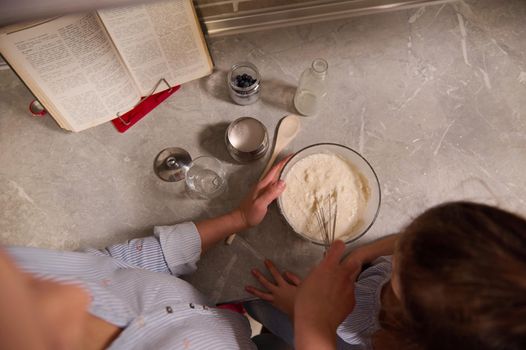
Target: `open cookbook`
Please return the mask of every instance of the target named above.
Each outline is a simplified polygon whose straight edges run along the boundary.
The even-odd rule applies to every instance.
[[[21,79],[62,128],[77,132],[106,122],[133,109],[142,97],[169,88],[165,85],[159,85],[157,91],[153,91],[161,79],[165,79],[170,86],[176,86],[212,73],[213,65],[191,0],[169,0],[121,8],[100,10],[90,13],[64,16],[25,24],[6,27],[0,30],[0,53]]]

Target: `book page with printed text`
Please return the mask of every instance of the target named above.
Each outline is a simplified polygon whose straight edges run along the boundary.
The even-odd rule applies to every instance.
[[[142,96],[149,94],[160,79],[164,78],[173,86],[211,74],[213,66],[191,0],[167,0],[115,9],[99,10],[98,13],[108,32],[140,89]],[[162,85],[158,91],[167,88]]]
[[[0,52],[39,100],[62,127],[74,131],[79,131],[97,125],[115,118],[118,112],[123,113],[131,109],[140,100],[140,91],[129,73],[96,13],[60,17],[9,32],[4,31],[0,36]]]

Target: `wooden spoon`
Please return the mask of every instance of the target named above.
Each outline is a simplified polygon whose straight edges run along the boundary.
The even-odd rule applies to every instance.
[[[273,152],[267,164],[260,177],[262,180],[271,168],[280,152],[293,140],[299,131],[300,127],[300,121],[299,116],[291,114],[281,119],[277,132],[274,147]]]
[[[281,119],[276,135],[275,142],[272,154],[264,170],[261,175],[259,180],[263,179],[268,172],[271,168],[280,152],[293,140],[299,131],[300,127],[300,118],[296,115],[289,115]],[[235,234],[231,234],[226,240],[226,244],[229,245],[232,243],[235,238]]]

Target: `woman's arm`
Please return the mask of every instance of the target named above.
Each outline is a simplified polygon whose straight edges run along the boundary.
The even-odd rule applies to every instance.
[[[216,243],[226,238],[231,234],[245,230],[249,227],[244,221],[238,208],[236,210],[218,217],[207,219],[195,223],[201,239],[201,242],[202,254]]]
[[[196,264],[203,252],[232,233],[238,232],[260,223],[266,214],[268,205],[281,194],[285,187],[283,182],[278,180],[279,174],[288,158],[286,158],[275,166],[251,191],[237,209],[227,214],[214,218],[202,221],[195,224],[190,222],[169,226],[158,226],[154,228],[154,236],[134,239],[99,250],[86,248],[85,252],[98,255],[105,255],[139,267],[159,272],[169,272],[177,276],[192,273],[196,268]]]
[[[280,173],[286,162],[291,157],[287,157],[274,166],[264,178],[256,184],[242,202],[240,206],[232,212],[218,217],[205,220],[195,223],[201,239],[202,254],[216,243],[223,240],[232,234],[242,231],[259,224],[266,215],[268,206],[271,203],[282,193],[285,188],[285,182],[278,180]]]

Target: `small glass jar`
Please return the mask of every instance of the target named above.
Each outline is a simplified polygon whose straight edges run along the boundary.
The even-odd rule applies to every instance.
[[[259,99],[260,91],[260,75],[258,69],[251,62],[239,62],[241,63],[234,64],[230,70],[227,77],[227,83],[230,96],[234,102],[240,105],[248,105],[254,103]]]
[[[294,106],[299,113],[305,116],[309,116],[315,114],[319,111],[321,104],[327,93],[327,76],[328,64],[324,59],[318,58],[313,61],[311,67],[306,69],[302,74],[294,98]]]

